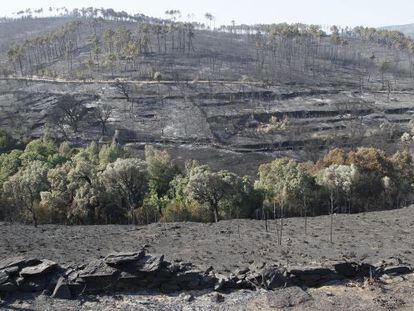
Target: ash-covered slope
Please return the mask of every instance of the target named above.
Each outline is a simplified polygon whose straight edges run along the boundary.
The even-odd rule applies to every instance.
[[[213,31],[198,23],[182,23],[148,18],[119,15],[99,15],[100,10],[90,16],[71,15],[62,17],[7,21],[0,23],[0,33],[8,33],[1,41],[0,56],[0,126],[23,139],[40,136],[47,129],[60,139],[83,145],[93,140],[110,141],[113,137],[129,145],[132,150],[140,153],[144,144],[153,144],[168,149],[179,162],[192,158],[209,163],[215,168],[226,168],[244,174],[255,174],[256,165],[276,156],[287,155],[313,161],[327,148],[368,145],[393,150],[412,117],[414,59],[409,48],[413,42],[404,36],[361,27],[350,30],[334,29],[330,36],[316,26],[298,25],[279,25],[227,26]],[[58,106],[70,99],[69,105],[83,107],[84,114],[75,131],[56,112]],[[109,111],[104,130],[97,114],[104,106]]]
[[[15,135],[39,137],[47,127],[58,138],[63,139],[60,124],[54,124],[53,111],[62,99],[68,94],[88,109],[88,114],[80,121],[78,133],[67,132],[73,142],[85,144],[93,140],[110,141],[114,135],[121,142],[128,144],[130,148],[139,152],[145,144],[157,145],[170,150],[173,155],[182,161],[193,158],[212,164],[216,168],[228,168],[244,173],[253,173],[257,164],[276,156],[289,154],[306,160],[316,158],[320,151],[333,147],[352,147],[362,145],[373,145],[387,149],[392,147],[407,127],[414,110],[413,93],[408,91],[394,91],[391,96],[385,92],[368,92],[360,93],[341,87],[269,86],[258,83],[148,83],[144,82],[124,83],[128,97],[113,83],[54,82],[2,80],[0,84],[0,127],[14,129]],[[107,131],[103,138],[100,124],[93,112],[106,104],[112,110],[106,126]]]

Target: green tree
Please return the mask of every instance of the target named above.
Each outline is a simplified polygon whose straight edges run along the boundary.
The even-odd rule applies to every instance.
[[[330,207],[329,211],[330,217],[330,242],[333,243],[333,216],[336,210],[335,205],[335,199],[338,200],[339,195],[342,193],[346,195],[346,197],[350,198],[352,191],[357,180],[359,175],[358,171],[355,165],[348,166],[346,165],[331,165],[331,166],[321,171],[317,179],[319,184],[327,189],[329,193]]]
[[[99,152],[99,162],[101,166],[101,167],[105,168],[107,164],[115,162],[117,159],[122,158],[126,155],[126,151],[125,150],[120,144],[114,142],[110,144],[102,146]]]
[[[5,181],[11,176],[17,173],[17,172],[21,166],[22,165],[21,156],[23,152],[19,150],[13,150],[12,152],[0,154],[0,189],[2,189],[2,186]]]
[[[145,160],[147,164],[149,179],[149,186],[150,192],[155,194],[158,199],[160,199],[166,195],[170,188],[170,184],[171,182],[179,172],[178,167],[173,163],[169,154],[165,151],[156,150],[155,148],[150,146],[145,146]],[[160,213],[162,212],[160,209]]]
[[[37,209],[40,199],[40,193],[47,190],[49,186],[47,180],[48,167],[42,161],[33,161],[23,169],[20,170],[7,181],[3,185],[3,190],[6,197],[16,208],[24,214],[28,213],[34,226],[37,227],[38,223],[37,213]]]
[[[108,164],[108,165],[101,175],[101,181],[106,190],[114,196],[119,198],[121,203],[126,206],[129,213],[129,217],[132,223],[136,225],[135,211],[142,203],[148,192],[148,177],[147,166],[144,161],[137,159],[130,158],[128,159],[118,159],[113,163]]]
[[[27,144],[24,151],[21,156],[21,158],[23,165],[27,165],[31,162],[36,161],[40,161],[52,167],[65,162],[69,159],[65,156],[60,154],[57,146],[54,141],[49,138],[45,136],[42,138],[34,140]]]
[[[227,171],[212,172],[208,166],[204,165],[193,168],[191,171],[186,189],[186,194],[200,204],[207,204],[215,222],[218,222],[220,218],[220,210],[225,202],[231,195],[233,190],[228,180],[229,174]]]
[[[303,167],[298,164],[297,162],[287,158],[280,158],[282,159],[277,159],[270,163],[261,165],[259,168],[259,179],[256,183],[255,187],[264,191],[267,201],[274,204],[274,214],[276,214],[275,208],[276,204],[280,206],[280,224],[278,234],[278,238],[279,246],[282,242],[283,232],[283,219],[285,216],[287,206],[287,212],[292,215],[299,214],[301,205],[304,201],[303,198],[308,193],[307,189],[312,186],[312,178]]]

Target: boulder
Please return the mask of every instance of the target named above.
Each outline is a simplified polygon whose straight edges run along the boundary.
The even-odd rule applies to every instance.
[[[247,267],[242,267],[244,268],[238,268],[235,272],[236,275],[241,276],[245,275],[251,270]]]
[[[46,274],[53,270],[53,269],[57,267],[57,263],[49,260],[43,260],[38,264],[36,265],[23,268],[20,272],[20,276],[24,277],[31,276],[41,275]]]
[[[343,262],[335,264],[334,263],[334,268],[337,273],[342,276],[349,278],[353,278],[358,276],[359,274],[359,266],[357,263],[353,262]]]
[[[26,267],[36,265],[40,263],[41,263],[41,261],[37,259],[33,258],[28,258],[21,256],[17,256],[19,257],[15,257],[6,259],[0,261],[0,270],[3,270],[15,267],[17,267],[19,270]]]
[[[79,272],[79,276],[71,284],[71,289],[74,285],[76,288],[80,287],[79,283],[83,284],[83,291],[87,293],[103,291],[110,288],[114,286],[118,280],[121,272],[113,267],[109,266],[102,260],[96,260],[89,263],[84,269]]]
[[[8,281],[9,277],[9,275],[4,271],[0,271],[0,284],[6,283]]]
[[[368,277],[375,277],[381,274],[382,273],[382,269],[380,266],[370,263],[372,262],[367,261],[363,261],[359,266],[359,273],[357,273],[361,276]]]
[[[198,270],[190,270],[188,271],[180,272],[176,274],[176,275],[172,277],[173,282],[178,285],[181,289],[196,289],[200,288],[200,285],[202,277],[202,272]]]
[[[219,275],[217,276],[218,278],[216,283],[214,286],[214,290],[217,291],[222,291],[226,290],[235,289],[236,287],[236,282],[239,280],[233,276],[227,276]]]
[[[99,260],[96,260],[92,261],[88,264],[86,266],[83,270],[79,271],[79,277],[83,279],[96,278],[109,277],[113,277],[120,273],[119,272],[116,268],[109,266],[104,262],[106,261]]]
[[[112,266],[117,266],[131,263],[137,261],[141,259],[145,256],[145,252],[146,251],[142,250],[138,252],[128,253],[117,253],[108,255],[105,259],[105,263]]]
[[[287,280],[285,276],[286,275],[286,271],[276,266],[269,266],[271,267],[266,267],[262,270],[261,277],[261,286],[267,289],[270,290],[277,288],[282,287],[286,285]]]
[[[261,273],[251,271],[246,275],[245,279],[248,283],[252,284],[257,287],[260,287],[262,283],[262,277]]]
[[[52,298],[63,299],[71,299],[72,297],[72,295],[67,281],[64,277],[60,277],[52,294]]]
[[[411,267],[404,265],[398,265],[396,266],[390,266],[383,269],[383,273],[391,276],[395,276],[407,274],[411,273],[412,271]]]
[[[315,286],[319,286],[327,282],[338,278],[338,275],[333,271],[327,268],[323,267],[303,266],[305,267],[299,267],[290,269],[289,274],[294,277],[294,280],[301,284],[311,287]]]
[[[159,271],[163,262],[164,258],[164,255],[145,255],[141,260],[137,261],[136,268],[137,266],[138,271],[142,272],[151,273]]]
[[[17,285],[11,282],[5,282],[7,283],[0,284],[0,293],[6,293],[15,292],[17,289]]]
[[[18,290],[24,292],[40,292],[44,290],[48,287],[49,281],[46,275],[37,275],[35,276],[23,277],[19,277],[16,281],[17,287],[18,285]]]
[[[3,270],[4,272],[10,276],[14,276],[18,275],[18,273],[20,270],[18,266],[14,266],[7,268]]]

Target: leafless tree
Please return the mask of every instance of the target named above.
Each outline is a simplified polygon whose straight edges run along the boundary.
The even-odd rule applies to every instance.
[[[111,105],[107,104],[102,104],[98,106],[97,106],[94,111],[94,115],[100,124],[101,126],[102,132],[102,136],[106,135],[107,133],[107,123],[113,112],[113,108]]]

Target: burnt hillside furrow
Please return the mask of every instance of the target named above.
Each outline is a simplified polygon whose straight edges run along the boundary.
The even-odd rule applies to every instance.
[[[191,158],[196,144],[218,149],[223,155],[223,159],[230,157],[224,150],[240,153],[266,153],[277,156],[278,152],[291,152],[300,156],[303,149],[313,148],[318,152],[327,148],[329,137],[335,137],[335,146],[355,146],[356,142],[369,145],[374,145],[377,133],[384,133],[391,123],[398,127],[388,134],[398,141],[397,134],[405,131],[412,117],[414,95],[393,93],[393,100],[389,101],[387,93],[365,93],[343,92],[336,89],[316,89],[312,91],[293,87],[277,86],[264,88],[260,85],[223,83],[211,84],[193,84],[189,87],[185,85],[171,83],[167,85],[145,84],[130,86],[128,99],[111,83],[106,85],[101,83],[73,84],[42,82],[0,81],[0,126],[10,128],[18,124],[17,135],[31,135],[36,138],[42,133],[48,121],[52,110],[67,93],[75,100],[87,107],[87,118],[81,121],[79,125],[83,135],[76,138],[81,144],[86,144],[93,140],[111,141],[116,131],[123,143],[164,145],[168,147],[185,145],[186,151],[178,148],[177,157]],[[93,113],[103,105],[111,106],[111,112],[108,120],[106,137],[102,137],[100,125]],[[52,129],[52,133],[59,137],[60,133],[59,129]],[[288,122],[282,128],[278,128],[284,121]],[[212,156],[204,161],[215,161]],[[381,124],[389,124],[383,129]]]

